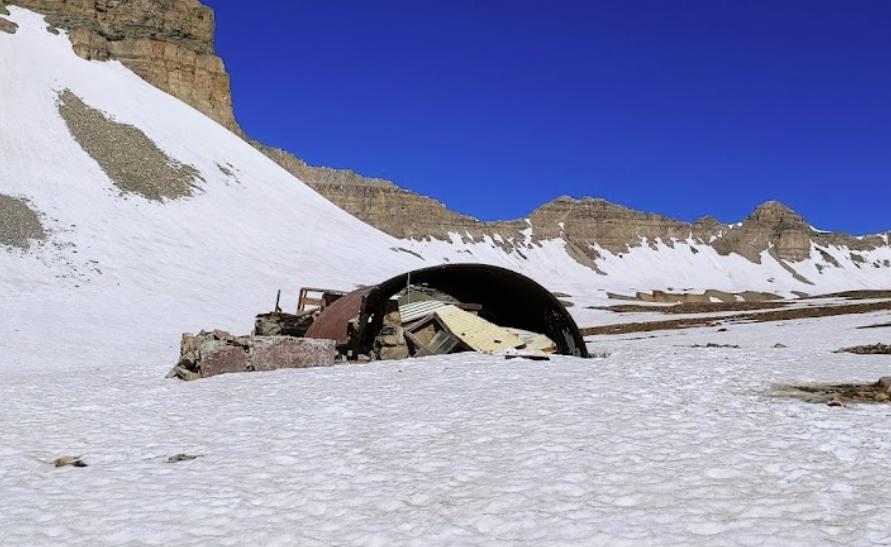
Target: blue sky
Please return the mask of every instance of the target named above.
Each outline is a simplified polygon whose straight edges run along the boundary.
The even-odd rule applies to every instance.
[[[388,178],[407,188],[439,199],[455,210],[488,220],[522,217],[542,203],[561,195],[601,197],[635,208],[689,220],[708,213],[726,222],[740,220],[762,201],[775,198],[788,204],[819,228],[868,234],[891,227],[891,1],[822,1],[522,1],[265,1],[255,5],[227,0],[203,0],[217,12],[217,48],[231,74],[236,118],[253,138],[292,151],[312,164],[351,168],[363,174]]]

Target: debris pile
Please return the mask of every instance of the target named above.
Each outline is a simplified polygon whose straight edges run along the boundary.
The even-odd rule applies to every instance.
[[[553,353],[589,357],[584,341],[574,321],[555,296],[533,281],[509,270],[481,264],[460,264],[439,266],[407,273],[374,286],[360,288],[350,293],[314,288],[301,289],[296,314],[282,312],[277,297],[274,312],[257,315],[253,335],[237,336],[219,330],[183,335],[179,361],[167,376],[191,380],[227,373],[333,365],[337,361],[358,363],[474,351],[478,352],[545,357]]]
[[[845,402],[876,403],[891,403],[891,376],[880,378],[877,382],[868,384],[850,384],[791,386],[782,389],[776,394],[782,396],[792,396],[813,403],[824,403],[830,406],[845,406]]]
[[[398,304],[385,316],[384,325],[375,343],[376,355],[378,359],[396,359],[410,356],[417,357],[471,351],[494,353],[509,350],[523,350],[542,353],[554,353],[556,349],[554,342],[544,335],[514,328],[501,327],[479,316],[482,306],[475,304],[461,304],[447,297],[438,299],[432,298],[412,299],[424,294],[410,288],[394,302]]]
[[[327,303],[306,332],[306,337],[334,339],[342,356],[350,360],[394,359],[470,351],[487,352],[525,351],[588,357],[585,343],[573,319],[553,294],[530,279],[510,270],[482,264],[449,264],[406,273],[374,286],[362,288]]]

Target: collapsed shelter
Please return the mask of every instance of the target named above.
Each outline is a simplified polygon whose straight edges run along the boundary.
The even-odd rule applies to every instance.
[[[345,361],[361,362],[382,359],[398,359],[472,351],[521,355],[528,358],[547,359],[550,353],[588,357],[584,340],[574,320],[556,297],[533,280],[507,269],[479,264],[456,264],[438,266],[405,273],[378,284],[349,292],[311,288],[301,289],[296,313],[284,313],[276,303],[274,312],[257,315],[253,333],[248,336],[236,336],[217,330],[183,335],[179,361],[169,373],[170,377],[191,380],[229,373],[326,366]]]
[[[508,269],[482,264],[448,264],[405,273],[373,286],[362,288],[338,298],[323,308],[306,332],[306,338],[334,339],[341,353],[350,357],[365,355],[386,359],[474,350],[528,349],[584,357],[588,356],[583,338],[573,318],[554,295],[531,279]],[[424,322],[435,322],[430,329]]]

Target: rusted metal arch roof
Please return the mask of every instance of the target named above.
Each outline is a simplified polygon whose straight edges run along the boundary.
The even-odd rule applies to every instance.
[[[375,336],[380,330],[387,303],[392,296],[407,286],[410,277],[412,285],[422,284],[446,293],[463,302],[483,305],[480,316],[501,326],[518,328],[546,335],[556,343],[558,354],[588,357],[584,340],[573,318],[553,294],[530,278],[504,268],[481,264],[447,264],[404,273],[374,286],[358,290],[340,299],[320,314],[306,336],[333,338],[343,345],[348,339],[347,321],[358,316],[360,330],[350,342],[351,347],[360,352],[367,352],[371,347]]]

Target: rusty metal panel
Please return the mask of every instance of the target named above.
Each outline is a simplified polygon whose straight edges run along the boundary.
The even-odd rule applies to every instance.
[[[341,297],[323,310],[315,320],[306,333],[307,338],[335,340],[339,346],[350,342],[349,322],[354,319],[358,319],[361,314],[365,296],[369,289],[359,289]]]

